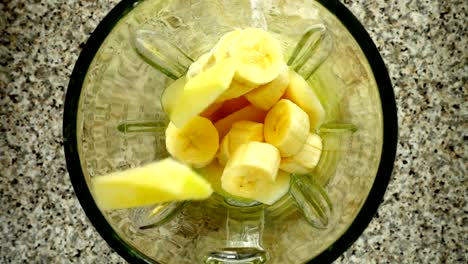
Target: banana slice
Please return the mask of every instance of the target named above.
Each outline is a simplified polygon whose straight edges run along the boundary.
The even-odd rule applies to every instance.
[[[257,88],[251,91],[245,95],[246,99],[255,106],[260,109],[267,110],[271,108],[283,95],[285,91],[289,84],[289,69],[285,63],[278,76],[272,81]]]
[[[225,165],[231,156],[237,149],[240,146],[251,141],[263,142],[263,124],[261,123],[249,121],[238,121],[233,124],[232,127],[227,134],[222,140],[220,146],[217,157],[220,164]]]
[[[310,133],[302,149],[296,155],[287,158],[283,158],[280,165],[280,169],[290,173],[302,174],[306,174],[311,172],[317,165],[320,159],[322,150],[322,141],[320,137],[316,134]]]
[[[201,174],[211,185],[214,191],[215,192],[225,197],[248,203],[251,203],[252,201],[253,200],[249,199],[233,195],[233,194],[229,193],[222,189],[221,184],[221,178],[224,170],[224,166],[220,165],[217,161],[218,160],[215,160],[206,166],[197,170],[197,172]]]
[[[217,101],[223,101],[242,96],[258,87],[255,85],[248,84],[239,82],[240,81],[233,80],[229,88],[222,94],[218,97]]]
[[[163,95],[166,99],[166,104],[172,107],[165,108],[165,110],[168,114],[171,121],[178,127],[183,127],[193,118],[198,115],[209,106],[225,91],[229,88],[237,65],[236,61],[228,59],[216,64],[207,70],[197,75],[192,79],[188,80],[183,89],[181,91],[179,86],[170,86],[165,90]]]
[[[255,142],[250,142],[240,146],[234,153],[226,165],[221,178],[221,187],[227,192],[240,197],[257,200],[262,199],[260,202],[271,202],[269,201],[263,201],[263,197],[262,192],[271,192],[271,187],[275,182],[277,177],[280,160],[280,155],[278,150],[273,146],[267,143]]]
[[[178,200],[197,200],[209,198],[213,191],[209,182],[195,172],[189,167],[170,158],[151,163],[143,166],[109,174],[110,175],[95,177],[91,179],[91,187],[93,195],[100,209],[116,209],[142,206]]]
[[[225,136],[224,136],[222,140],[220,146],[219,144],[219,149],[217,154],[217,158],[218,162],[220,165],[224,165],[228,162],[230,155],[230,140],[229,133]]]
[[[243,30],[237,29],[233,31],[231,31],[223,35],[217,43],[212,50],[213,55],[217,62],[221,61],[232,56],[231,52],[231,48],[233,44],[237,39],[242,31]]]
[[[263,123],[265,119],[267,112],[263,110],[257,108],[252,105],[249,105],[219,120],[214,124],[219,133],[219,137],[222,138],[226,135],[231,128],[234,123],[242,120],[258,122]]]
[[[235,77],[236,80],[242,83],[248,83],[254,86],[262,85],[271,81],[277,77],[281,70],[284,64],[284,61],[280,43],[266,31],[258,28],[247,28],[240,32],[239,36],[233,41],[231,46],[229,49],[230,57],[238,59],[240,63],[237,69]]]
[[[199,57],[197,60],[190,65],[188,71],[186,75],[188,80],[192,79],[196,76],[202,72],[203,72],[215,65],[216,61],[214,56],[213,56],[212,52],[207,52]]]
[[[290,174],[283,171],[279,170],[275,182],[271,183],[267,186],[265,186],[265,189],[258,192],[253,199],[268,205],[272,205],[286,194],[288,193],[290,186]]]
[[[266,142],[269,143],[278,148],[283,158],[292,156],[298,153],[302,148],[309,134],[309,125],[308,115],[298,106],[289,100],[285,99],[280,99],[267,114],[265,118],[264,129],[264,137]]]
[[[314,92],[303,77],[294,71],[290,69],[290,81],[289,85],[284,94],[284,98],[288,99],[292,101],[300,107],[308,114],[309,118],[310,125],[310,129],[313,130],[317,129],[323,122],[325,117],[325,111],[320,101]]]
[[[218,133],[212,122],[207,118],[196,116],[182,128],[177,128],[171,121],[166,130],[166,147],[169,153],[174,157],[179,160],[196,168],[202,167],[210,163],[214,159],[219,146],[219,138]]]

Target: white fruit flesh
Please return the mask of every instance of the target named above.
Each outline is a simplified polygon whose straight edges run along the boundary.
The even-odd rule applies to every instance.
[[[272,205],[282,197],[289,191],[290,185],[290,174],[279,170],[276,178],[275,182],[268,184],[265,189],[261,190],[256,194],[254,199],[258,201],[268,205]]]
[[[283,158],[281,161],[280,166],[280,170],[282,170],[288,173],[301,174],[306,174],[310,172],[310,169],[303,166],[295,161],[293,158],[289,157],[290,158]]]
[[[271,183],[275,182],[278,171],[280,160],[279,151],[270,144],[258,142],[250,142],[240,146],[234,153],[228,162],[226,166],[221,179],[222,187],[224,190],[237,196],[252,199],[256,199],[257,193],[268,190],[267,188]]]
[[[219,149],[218,156],[218,160],[220,164],[225,165],[231,156],[237,149],[240,146],[251,141],[263,142],[263,124],[261,123],[249,121],[238,121],[232,125],[232,127],[225,137],[223,138]]]
[[[296,155],[287,158],[283,158],[280,165],[280,169],[291,173],[302,174],[306,174],[311,172],[317,165],[320,159],[322,150],[322,142],[320,137],[316,134],[310,133],[302,149]]]
[[[213,191],[209,183],[202,177],[187,166],[169,158],[163,160],[151,163],[144,166],[110,174],[105,176],[94,177],[91,181],[92,191],[94,197],[100,209],[116,209],[143,206],[177,200],[193,200],[206,199],[211,195]]]
[[[234,41],[230,49],[231,58],[236,58],[240,63],[235,76],[235,79],[243,83],[250,83],[254,85],[259,85],[267,83],[277,77],[284,63],[282,51],[279,42],[264,30],[256,28],[248,28],[243,30],[240,34]]]
[[[325,111],[320,101],[314,92],[309,86],[302,76],[298,74],[294,71],[290,70],[290,82],[288,87],[285,91],[284,98],[288,99],[292,101],[305,111],[309,115],[310,128],[312,131],[316,129],[323,123],[325,116]]]
[[[322,143],[320,137],[310,132],[316,130],[322,123],[325,117],[324,108],[314,92],[300,75],[288,68],[284,62],[280,43],[266,31],[256,28],[248,28],[243,30],[235,30],[223,35],[213,49],[202,56],[191,65],[186,76],[178,80],[166,89],[162,97],[162,104],[171,121],[166,131],[166,144],[168,152],[177,159],[200,170],[221,194],[239,199],[252,199],[270,205],[289,191],[289,173],[304,174],[310,173],[317,165],[321,155]]]
[[[215,159],[213,162],[206,166],[197,170],[211,185],[214,191],[221,195],[225,197],[228,197],[239,201],[252,202],[252,200],[234,195],[223,190],[221,186],[221,180],[222,174],[224,170],[224,166],[220,165]]]
[[[212,50],[214,56],[217,62],[221,61],[232,56],[230,50],[234,42],[239,36],[241,32],[241,30],[237,29],[233,31],[231,31],[222,36],[218,42]]]
[[[298,153],[302,148],[309,134],[309,124],[308,115],[298,106],[289,100],[285,99],[281,99],[267,114],[264,125],[264,135],[265,141],[278,148],[282,157],[289,157]]]
[[[224,166],[227,162],[228,161],[231,154],[230,153],[230,141],[229,132],[223,138],[220,144],[219,149],[217,155],[217,159],[219,163],[220,164]]]
[[[166,130],[166,147],[169,153],[174,157],[179,160],[196,168],[202,167],[210,163],[215,156],[219,145],[219,138],[217,130],[209,119],[200,116],[196,116],[182,128],[178,128],[172,123],[169,124]]]

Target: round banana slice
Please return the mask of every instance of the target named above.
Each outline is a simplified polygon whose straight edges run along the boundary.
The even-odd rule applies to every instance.
[[[325,111],[319,99],[313,90],[308,84],[306,80],[300,75],[294,71],[290,69],[290,81],[289,85],[284,94],[284,98],[288,99],[292,101],[300,107],[308,114],[309,118],[310,126],[311,130],[317,129],[323,122],[325,118]]]
[[[265,141],[278,148],[283,158],[292,156],[298,153],[303,147],[309,134],[310,125],[307,113],[305,112],[298,106],[289,100],[285,99],[280,99],[267,114],[265,118],[264,129],[264,133]]]
[[[219,146],[219,136],[217,131],[212,122],[207,118],[196,116],[183,127],[181,128],[176,127],[171,121],[166,130],[166,147],[169,153],[174,157],[179,160],[196,168],[199,168],[207,165],[214,159]]]
[[[295,155],[287,158],[283,158],[279,168],[287,172],[299,174],[306,174],[311,172],[317,165],[320,159],[322,151],[322,141],[319,135],[312,133],[310,133],[302,149]]]
[[[263,124],[261,123],[243,120],[244,121],[239,121],[233,124],[227,135],[222,139],[219,149],[217,157],[220,164],[225,165],[231,156],[237,149],[240,146],[251,141],[263,142]]]
[[[237,196],[256,200],[258,194],[262,192],[269,191],[269,187],[276,181],[280,160],[280,155],[278,150],[273,146],[267,143],[255,142],[249,142],[238,147],[226,165],[225,169],[221,178],[222,188],[229,193]]]
[[[233,44],[237,39],[242,31],[243,30],[237,29],[232,31],[231,31],[223,35],[217,43],[212,50],[213,55],[217,62],[221,61],[232,56],[231,53],[231,48]]]
[[[285,63],[280,73],[274,80],[255,89],[246,94],[245,97],[247,100],[259,109],[268,110],[281,98],[289,84],[289,69]]]
[[[276,39],[267,32],[261,29],[255,28],[247,28],[240,32],[239,36],[233,41],[230,50],[230,57],[239,60],[240,64],[239,64],[235,75],[235,79],[240,82],[255,85],[261,85],[269,82],[276,78],[280,72],[284,64],[283,56],[280,44]]]

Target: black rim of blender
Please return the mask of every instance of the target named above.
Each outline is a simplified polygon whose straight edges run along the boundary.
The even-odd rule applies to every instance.
[[[364,53],[373,72],[380,94],[383,116],[383,142],[381,158],[377,174],[372,187],[366,200],[360,211],[345,233],[323,252],[307,263],[329,263],[335,260],[355,242],[369,224],[381,203],[392,174],[397,145],[398,126],[395,99],[389,75],[379,52],[367,32],[354,15],[341,3],[335,0],[317,0],[338,18],[353,36]],[[77,61],[71,76],[66,95],[64,111],[63,129],[64,147],[67,167],[74,190],[87,216],[98,232],[113,249],[126,260],[132,263],[157,263],[123,240],[114,230],[98,208],[93,199],[82,171],[80,159],[77,147],[77,117],[79,102],[82,86],[84,82],[88,68],[101,45],[118,21],[134,8],[137,0],[123,0],[115,6],[97,27],[88,40]]]
[[[77,116],[81,91],[86,75],[87,71],[102,43],[120,19],[130,12],[135,7],[135,3],[139,0],[123,0],[116,5],[105,17],[99,24],[89,38],[86,44],[81,52],[73,70],[68,87],[65,100],[63,127],[63,131],[65,154],[67,167],[74,190],[78,199],[88,218],[95,227],[97,231],[104,239],[108,244],[114,250],[127,261],[133,263],[157,263],[129,244],[120,237],[106,220],[93,199],[84,176],[77,147]]]
[[[364,231],[376,213],[382,201],[392,174],[397,148],[398,128],[397,111],[395,97],[390,78],[384,62],[377,48],[369,35],[363,26],[355,16],[340,2],[336,0],[316,0],[320,3],[336,16],[352,35],[359,45],[365,55],[372,70],[379,92],[381,101],[383,118],[383,141],[381,157],[378,170],[373,184],[365,202],[358,214],[344,234],[322,253],[307,263],[331,263],[349,248],[359,237]]]

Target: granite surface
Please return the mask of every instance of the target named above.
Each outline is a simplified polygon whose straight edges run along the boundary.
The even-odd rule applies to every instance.
[[[364,25],[379,49],[390,73],[396,95],[399,123],[399,140],[394,172],[383,202],[371,223],[358,240],[338,259],[335,263],[466,263],[468,258],[468,180],[467,176],[468,110],[468,26],[468,2],[463,0],[438,1],[418,0],[344,0],[344,2]],[[122,259],[104,242],[87,219],[74,194],[66,169],[61,128],[64,97],[70,74],[77,57],[88,37],[103,17],[118,1],[68,0],[14,0],[0,2],[0,263],[125,263]]]

